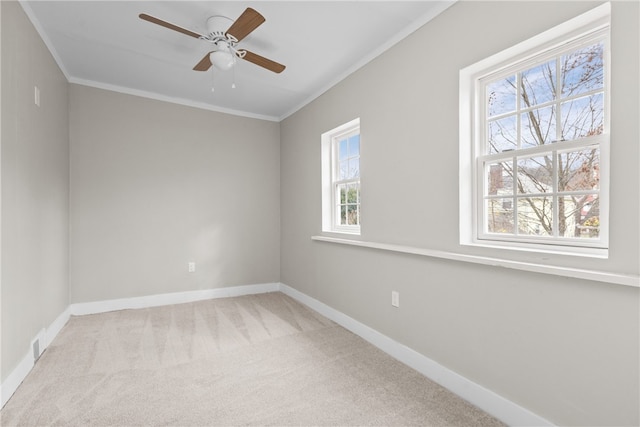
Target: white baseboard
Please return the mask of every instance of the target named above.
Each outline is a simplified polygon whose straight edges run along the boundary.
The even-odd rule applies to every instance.
[[[280,283],[268,283],[264,284],[248,285],[202,290],[162,294],[139,297],[128,298],[71,304],[70,309],[72,315],[81,315],[94,314],[127,309],[135,309],[185,303],[211,299],[230,297],[279,291]]]
[[[0,408],[2,408],[11,397],[34,366],[34,360],[31,347],[29,348],[25,355],[21,360],[18,365],[8,376],[2,384],[0,384]]]
[[[35,364],[36,358],[33,352],[33,342],[39,340],[39,356],[44,352],[67,322],[70,316],[68,307],[64,312],[55,319],[49,327],[40,331],[31,341],[31,345],[24,356],[21,360],[18,365],[0,385],[0,408],[2,408],[15,392],[19,386],[29,373]]]
[[[386,353],[417,371],[510,426],[554,426],[549,421],[445,367],[425,356],[397,342],[375,330],[315,299],[284,284],[280,284],[280,291],[314,310],[364,339]]]
[[[67,309],[55,319],[52,323],[46,330],[42,341],[41,342],[41,353],[48,347],[65,325],[68,321],[71,315],[69,306]]]

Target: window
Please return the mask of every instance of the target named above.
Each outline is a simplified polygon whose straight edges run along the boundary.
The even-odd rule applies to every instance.
[[[360,234],[360,123],[358,118],[322,135],[322,174],[323,196],[322,202],[323,214],[323,231],[356,234]]]
[[[461,243],[583,254],[606,255],[608,229],[609,75],[609,4],[604,5],[515,47],[461,71]]]

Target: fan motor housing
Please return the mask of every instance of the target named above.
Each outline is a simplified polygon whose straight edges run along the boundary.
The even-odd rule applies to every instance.
[[[228,28],[233,24],[233,20],[227,17],[223,16],[212,16],[207,19],[207,29],[210,37],[215,38],[226,38],[225,34]]]

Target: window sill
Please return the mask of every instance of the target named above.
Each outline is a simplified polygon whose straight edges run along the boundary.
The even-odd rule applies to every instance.
[[[361,234],[359,229],[351,229],[346,228],[342,229],[338,229],[324,230],[321,232],[328,234],[339,236],[359,237]]]
[[[406,246],[382,243],[354,240],[323,236],[311,236],[312,240],[317,241],[363,247],[381,250],[459,261],[493,266],[561,276],[635,287],[640,287],[640,275],[630,275],[591,270],[552,266],[542,264],[505,260],[497,258],[486,257]]]

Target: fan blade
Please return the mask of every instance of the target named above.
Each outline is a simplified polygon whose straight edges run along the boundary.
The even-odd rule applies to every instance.
[[[281,73],[286,67],[283,65],[271,60],[251,52],[243,49],[238,52],[245,52],[244,59],[255,64],[273,72],[277,73]]]
[[[258,12],[251,8],[247,8],[242,14],[231,26],[227,31],[226,34],[234,37],[239,41],[243,39],[265,21],[265,18]]]
[[[203,36],[190,30],[189,30],[170,23],[154,17],[143,13],[139,15],[140,19],[153,23],[164,27],[181,33],[195,38],[199,38]]]
[[[193,69],[193,70],[198,71],[207,71],[212,65],[211,61],[210,60],[210,53],[212,52],[208,52],[202,59]]]

